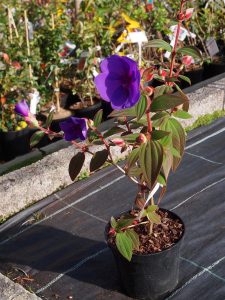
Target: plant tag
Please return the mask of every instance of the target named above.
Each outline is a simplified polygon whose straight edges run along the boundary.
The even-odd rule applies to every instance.
[[[139,31],[135,32],[129,32],[126,38],[131,43],[143,43],[148,42],[148,41],[145,31]]]
[[[36,114],[37,110],[37,106],[40,101],[40,95],[38,90],[37,92],[36,88],[33,93],[29,93],[30,103],[30,112],[34,115]]]
[[[209,37],[211,38],[207,39],[206,44],[207,49],[211,57],[212,57],[219,52],[219,49],[217,44],[214,38],[213,37]]]
[[[178,39],[181,41],[184,41],[188,34],[188,32],[185,28],[181,27],[180,30]],[[177,28],[178,26],[176,25],[174,25],[170,27],[170,31],[172,32],[171,36],[170,34],[169,37],[171,41],[175,38],[177,32]]]

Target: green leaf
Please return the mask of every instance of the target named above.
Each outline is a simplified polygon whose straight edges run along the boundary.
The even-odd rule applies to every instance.
[[[187,112],[182,110],[178,110],[175,112],[173,112],[173,116],[177,118],[185,119],[189,119],[193,117]]]
[[[140,243],[138,234],[132,229],[129,229],[125,231],[126,236],[131,239],[132,243],[132,248],[136,250],[139,250]]]
[[[151,136],[153,140],[157,140],[161,139],[170,134],[170,132],[168,132],[160,130],[154,130],[153,132],[152,130]]]
[[[108,157],[108,150],[106,149],[99,151],[94,154],[90,162],[90,172],[92,172],[100,168],[106,161]]]
[[[185,81],[190,85],[191,85],[191,81],[189,77],[183,75],[179,75],[178,77]]]
[[[103,114],[103,109],[101,109],[95,114],[94,118],[93,122],[94,120],[94,126],[96,127],[101,123]]]
[[[133,133],[135,134],[130,134],[123,136],[120,137],[125,141],[129,143],[133,143],[137,141],[136,140],[139,136],[141,134],[137,133]]]
[[[117,231],[121,230],[121,229],[126,227],[132,224],[133,222],[135,217],[129,217],[125,218],[127,217],[124,217],[120,218],[117,222],[116,230],[119,230]]]
[[[116,234],[116,245],[118,250],[124,258],[125,258],[129,261],[131,261],[132,256],[132,252],[133,246],[131,238],[127,236],[125,232],[121,232]]]
[[[131,117],[134,116],[132,117],[136,116],[135,108],[133,107],[131,108],[121,110],[117,111],[119,110],[114,110],[113,113],[112,111],[108,117],[115,117],[128,116],[126,117],[131,116]]]
[[[173,147],[170,148],[172,149],[170,149],[173,156],[179,158],[181,157],[179,152]]]
[[[159,174],[157,180],[157,182],[164,186],[166,186],[166,178],[161,174]]]
[[[42,138],[45,134],[43,131],[37,131],[31,136],[30,141],[30,146],[33,147],[39,143]]]
[[[104,139],[105,138],[113,135],[119,133],[125,132],[126,130],[120,127],[118,127],[116,126],[111,128],[103,134]]]
[[[137,121],[139,121],[146,111],[147,107],[147,101],[146,96],[142,95],[139,100],[136,106],[135,107],[137,117]]]
[[[147,217],[152,223],[157,224],[161,224],[161,219],[159,215],[157,213],[153,212],[149,212],[149,214],[147,211]]]
[[[158,97],[154,99],[151,105],[151,111],[153,112],[165,110],[170,109],[172,109],[182,104],[187,100],[181,97],[182,96],[178,96],[171,94],[165,94],[163,95]]]
[[[167,82],[178,82],[180,81],[176,78],[178,77],[166,77],[165,80]]]
[[[185,132],[182,126],[176,119],[172,118],[169,121],[170,126],[171,128],[172,136],[172,140],[173,148],[175,148],[178,152],[180,154],[180,158],[176,157],[173,157],[173,163],[172,168],[174,172],[177,168],[180,162],[184,152],[185,142],[186,139]]]
[[[159,85],[161,86],[157,86],[154,91],[154,99],[164,94],[167,88],[167,85]]]
[[[199,58],[202,59],[202,55],[198,48],[193,46],[186,46],[188,47],[179,48],[177,51],[177,53],[179,53],[183,55],[189,55],[195,58]]]
[[[117,222],[114,217],[111,217],[111,223],[110,221],[111,227],[115,229],[117,225]]]
[[[148,213],[155,212],[159,207],[156,205],[150,205],[146,208],[146,212]]]
[[[51,112],[50,112],[47,118],[46,123],[46,127],[49,128],[52,122],[54,114],[54,111],[53,111]]]
[[[80,172],[82,168],[85,158],[85,154],[83,152],[79,152],[72,158],[69,164],[69,174],[72,181],[74,181]]]
[[[172,46],[168,43],[160,39],[155,39],[153,40],[152,40],[146,44],[145,43],[145,47],[161,48],[169,52],[172,52]]]
[[[129,168],[128,172],[127,172],[129,176],[133,177],[137,177],[141,175],[142,171],[141,168],[133,166]]]
[[[141,145],[139,155],[140,167],[143,173],[144,178],[147,183],[149,188],[151,189],[154,185],[157,179],[159,173],[162,166],[163,158],[163,149],[161,145],[158,141],[155,141],[151,140],[146,143]]]
[[[127,160],[127,164],[128,168],[129,168],[135,164],[138,159],[139,155],[139,148],[135,148],[137,149],[133,149],[133,150],[129,155]]]

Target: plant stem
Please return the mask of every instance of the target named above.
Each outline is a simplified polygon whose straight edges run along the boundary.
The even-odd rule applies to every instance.
[[[111,163],[119,170],[125,175],[131,179],[131,180],[137,184],[139,184],[139,183],[135,178],[131,177],[118,165],[114,162],[110,149],[110,147],[108,143],[104,138],[100,132],[98,131],[96,127],[92,127],[93,130],[98,136],[104,144],[106,148],[108,151],[109,156],[110,160],[109,162]]]
[[[179,19],[178,22],[176,34],[175,41],[173,48],[171,60],[170,70],[169,77],[172,77],[173,73],[173,70],[175,62],[176,52],[179,36],[182,23],[182,20]],[[183,8],[186,1],[185,0],[181,0],[179,14],[178,12],[178,17],[182,12],[183,14]]]
[[[151,98],[149,97],[147,97],[147,105],[146,114],[148,126],[148,133],[151,134],[152,130],[152,124],[150,111],[151,107]]]
[[[149,235],[152,235],[153,231],[153,223],[151,222],[149,222]]]

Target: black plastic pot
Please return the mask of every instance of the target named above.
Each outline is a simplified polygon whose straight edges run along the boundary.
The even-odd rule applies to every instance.
[[[8,161],[14,159],[14,158],[28,153],[32,150],[30,146],[30,140],[31,136],[39,129],[26,127],[26,128],[19,131],[0,132],[0,140],[1,144],[0,148],[0,152],[2,151],[1,159],[5,161]],[[40,142],[34,147],[38,148],[43,147],[52,142],[45,135]]]
[[[4,160],[3,149],[2,133],[0,130],[0,161]]]
[[[223,73],[225,72],[225,62],[219,62],[221,63],[217,62],[219,63],[208,63],[210,64],[205,63],[204,66],[204,80]]]
[[[161,300],[168,296],[175,288],[178,284],[179,272],[179,261],[180,263],[179,255],[184,233],[184,231],[181,239],[171,247],[161,252],[144,255],[133,255],[131,262],[127,261],[118,251],[114,246],[109,245],[110,249],[111,249],[115,259],[119,273],[121,284],[126,294],[131,297],[136,299]],[[170,216],[184,222],[180,219],[175,213],[162,209],[161,210],[169,212]],[[107,240],[107,233],[110,225],[108,224],[105,231],[105,236]]]
[[[198,69],[184,72],[184,74],[181,74],[187,77],[191,80],[191,85],[193,85],[198,83],[202,81],[203,81],[203,77],[204,69],[202,68],[200,68]],[[180,79],[181,83],[181,88],[185,88],[191,86],[185,81]]]
[[[15,131],[1,132],[1,137],[3,152],[3,160],[8,161],[20,155],[26,154],[27,153],[31,151],[30,144],[30,138],[35,131],[35,129],[31,129],[27,127],[27,128],[23,129],[19,131]]]
[[[93,119],[95,115],[99,110],[100,108],[101,110],[102,104],[101,100],[99,100],[99,101],[92,105],[81,109],[74,110],[74,113],[76,117],[84,118],[88,118]]]

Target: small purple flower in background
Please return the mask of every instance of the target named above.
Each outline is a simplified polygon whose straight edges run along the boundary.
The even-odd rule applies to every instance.
[[[24,100],[22,100],[18,103],[15,106],[15,112],[20,115],[24,117],[28,117],[30,112],[28,104],[27,104],[26,100],[22,99]]]
[[[100,66],[101,72],[95,79],[95,84],[98,91],[102,99],[108,102],[110,102],[113,109],[119,110],[132,107],[137,103],[140,97],[140,73],[137,66],[136,62],[124,56],[113,55],[103,60]]]
[[[64,133],[64,138],[66,141],[70,141],[75,140],[78,138],[81,140],[85,140],[87,136],[87,132],[88,128],[87,127],[86,120],[83,118],[70,117],[65,121],[59,123],[61,129]]]

